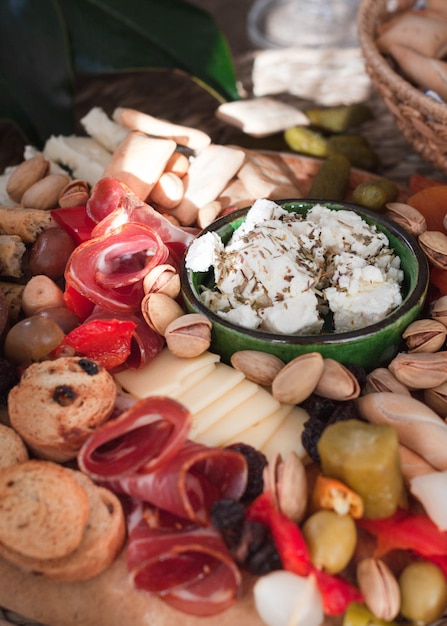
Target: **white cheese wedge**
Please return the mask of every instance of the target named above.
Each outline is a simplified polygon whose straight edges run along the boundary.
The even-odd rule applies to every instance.
[[[259,388],[258,385],[244,378],[244,379],[235,386],[231,391],[231,393],[227,393],[214,402],[208,405],[193,415],[193,426],[191,432],[191,438],[196,439],[203,433],[234,410],[248,399],[256,394]]]
[[[307,411],[300,407],[294,406],[292,410],[283,421],[278,428],[261,448],[268,460],[272,460],[276,453],[280,453],[284,459],[289,455],[290,452],[295,452],[301,459],[307,455],[301,442],[301,435],[303,430],[304,424],[309,418]]]
[[[213,372],[204,378],[192,385],[178,396],[178,400],[188,408],[193,415],[202,409],[216,402],[220,402],[221,397],[231,393],[234,387],[244,379],[244,374],[223,363],[217,363]]]
[[[268,440],[279,427],[290,412],[292,411],[293,407],[289,405],[281,405],[279,409],[266,418],[261,420],[247,429],[223,443],[224,446],[241,442],[249,445],[259,450],[265,445]]]
[[[196,438],[196,440],[207,445],[214,446],[220,446],[223,442],[233,438],[278,410],[280,406],[279,402],[267,391],[260,386],[255,394],[236,407],[212,426]]]
[[[219,355],[207,352],[197,357],[185,359],[174,356],[168,349],[164,349],[157,357],[138,370],[124,370],[114,375],[117,381],[125,391],[139,399],[153,395],[165,395],[177,399],[193,385],[213,372],[220,359]]]

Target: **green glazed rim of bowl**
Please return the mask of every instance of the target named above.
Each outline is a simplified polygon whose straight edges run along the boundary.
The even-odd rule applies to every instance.
[[[319,343],[332,344],[373,336],[385,327],[391,325],[416,306],[422,306],[428,290],[429,280],[429,267],[427,259],[415,238],[396,223],[381,214],[349,202],[336,202],[310,198],[296,200],[292,199],[274,200],[274,202],[290,212],[297,211],[305,215],[312,207],[318,204],[333,210],[352,210],[359,215],[369,224],[373,224],[388,237],[390,246],[401,259],[401,268],[404,272],[403,291],[405,295],[401,304],[382,320],[368,326],[348,332],[339,332],[299,335],[287,335],[239,326],[227,321],[209,309],[201,300],[198,287],[209,272],[193,272],[183,263],[181,271],[182,292],[185,298],[193,307],[209,318],[212,323],[259,340],[264,340],[268,342],[307,345]],[[199,237],[211,231],[216,232],[226,244],[234,232],[244,221],[250,207],[239,209],[218,219],[200,232]]]

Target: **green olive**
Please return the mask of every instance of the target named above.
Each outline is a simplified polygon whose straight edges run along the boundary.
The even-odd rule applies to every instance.
[[[447,605],[447,582],[443,573],[439,567],[432,563],[425,561],[415,561],[407,566],[402,572],[399,578],[399,584],[401,591],[401,614],[407,619],[425,624],[438,619],[443,615]]]
[[[312,561],[315,566],[324,569],[328,572],[334,574],[340,572],[346,567],[353,555],[356,546],[357,538],[356,526],[350,515],[341,515],[331,510],[320,510],[308,517],[302,528],[304,537],[309,547]]]
[[[26,366],[34,362],[45,359],[61,342],[65,335],[59,325],[53,320],[49,318],[36,315],[20,321],[12,326],[5,338],[4,351],[6,358],[18,365]]]

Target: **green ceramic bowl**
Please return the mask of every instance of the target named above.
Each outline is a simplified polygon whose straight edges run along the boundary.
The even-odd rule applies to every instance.
[[[182,293],[187,311],[205,314],[212,322],[212,338],[211,351],[220,354],[223,362],[229,363],[233,353],[239,350],[248,349],[263,351],[274,354],[286,362],[302,354],[317,351],[327,358],[332,358],[345,364],[355,364],[370,370],[387,364],[403,346],[401,337],[405,328],[421,314],[429,284],[429,272],[427,260],[416,240],[398,225],[382,215],[350,203],[342,202],[330,202],[314,199],[275,201],[289,211],[296,211],[305,214],[316,204],[322,204],[333,210],[349,209],[354,211],[370,224],[374,224],[387,235],[390,245],[401,258],[401,267],[404,273],[403,294],[403,303],[382,321],[355,331],[335,333],[326,332],[316,335],[285,335],[243,328],[222,319],[204,305],[199,296],[201,285],[212,286],[213,272],[194,272],[182,266]],[[215,231],[225,244],[245,218],[248,208],[238,210],[217,220],[198,235],[202,235],[209,231]]]

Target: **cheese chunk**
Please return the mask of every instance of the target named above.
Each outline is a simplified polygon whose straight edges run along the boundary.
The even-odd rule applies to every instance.
[[[279,402],[267,391],[259,386],[255,394],[236,407],[211,427],[197,437],[197,441],[212,446],[220,446],[224,442],[238,435],[245,430],[249,428],[278,410],[280,406]]]
[[[212,373],[220,359],[219,355],[207,352],[197,357],[184,359],[175,356],[166,348],[146,365],[138,370],[124,370],[116,374],[115,378],[125,391],[139,399],[154,395],[165,395],[177,399],[195,383]]]
[[[178,396],[178,400],[194,414],[216,401],[220,402],[222,396],[231,393],[234,387],[244,379],[244,374],[223,363],[217,363],[213,372],[191,386]]]
[[[278,428],[261,448],[268,460],[272,460],[276,453],[281,454],[283,458],[286,458],[290,452],[294,452],[302,459],[307,455],[301,442],[301,435],[303,430],[304,424],[309,418],[307,411],[300,407],[294,406],[292,410],[283,421]]]
[[[281,405],[279,409],[266,418],[261,420],[252,426],[231,438],[222,444],[226,446],[235,443],[242,442],[260,450],[265,445],[268,440],[279,427],[294,407],[287,405]]]

